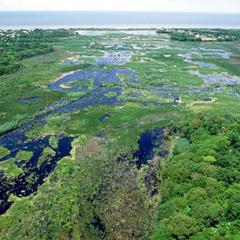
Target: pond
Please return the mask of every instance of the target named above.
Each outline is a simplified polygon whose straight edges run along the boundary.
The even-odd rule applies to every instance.
[[[37,103],[42,99],[39,97],[32,97],[28,98],[19,98],[18,97],[17,102],[22,103]]]
[[[161,156],[165,156],[166,152],[160,149],[163,143],[165,136],[165,132],[164,128],[153,128],[155,129],[148,130],[141,134],[141,135],[138,141],[139,149],[133,153],[133,158],[136,159],[136,164],[138,168],[141,168],[142,166],[147,164],[149,160],[152,160],[155,154],[154,150],[157,150],[156,155]]]
[[[111,115],[107,113],[106,113],[98,119],[100,120],[98,121],[103,122],[107,119],[111,118]]]

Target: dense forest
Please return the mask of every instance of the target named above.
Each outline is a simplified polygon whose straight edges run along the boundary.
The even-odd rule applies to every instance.
[[[192,239],[196,240],[213,239],[240,239],[239,229],[240,225],[240,187],[239,183],[240,177],[239,167],[240,147],[240,119],[229,116],[208,116],[201,114],[195,119],[182,120],[177,127],[172,125],[171,130],[171,134],[176,137],[176,144],[174,148],[173,154],[169,159],[166,167],[161,170],[162,182],[159,189],[161,193],[162,200],[158,210],[158,222],[157,233],[154,239]]]

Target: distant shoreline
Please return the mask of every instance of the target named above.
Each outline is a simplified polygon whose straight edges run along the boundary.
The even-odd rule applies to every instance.
[[[154,13],[161,14],[199,14],[205,14],[226,15],[240,15],[240,12],[203,12],[199,11],[194,12],[184,11],[186,12],[174,11],[108,11],[110,10],[103,11],[99,11],[81,10],[10,10],[0,10],[0,13],[32,13],[30,12],[37,13],[128,13],[135,14],[133,13],[140,14],[144,14],[142,13],[150,14]]]
[[[0,11],[0,29],[33,29],[37,28],[48,29],[69,28],[86,29],[143,29],[176,28],[212,28],[235,29],[240,29],[240,13],[198,13],[160,12],[95,12],[65,11],[67,12],[59,11]]]
[[[0,26],[0,30],[28,30],[41,29],[45,29],[47,30],[52,29],[57,30],[55,29],[82,30],[96,31],[98,30],[102,31],[121,30],[147,30],[154,30],[154,31],[162,28],[171,29],[177,28],[182,29],[229,29],[240,30],[240,26],[232,27],[234,26],[211,26],[190,26],[178,26],[178,25],[170,27],[168,26],[150,27],[152,26],[147,27],[137,26],[126,26],[126,27],[115,25],[117,26],[85,26],[87,27],[79,26],[29,26]]]

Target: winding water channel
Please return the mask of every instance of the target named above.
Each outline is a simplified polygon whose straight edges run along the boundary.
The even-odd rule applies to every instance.
[[[58,115],[75,112],[96,105],[111,105],[121,103],[118,99],[122,92],[121,86],[123,83],[117,74],[127,74],[133,82],[136,81],[136,77],[133,71],[126,69],[115,69],[105,72],[103,68],[99,68],[99,70],[84,70],[69,74],[61,78],[49,85],[49,89],[60,92],[75,91],[79,91],[83,90],[88,92],[85,96],[73,101],[62,99],[45,108],[46,112],[24,123],[19,127],[0,136],[0,145],[5,148],[8,149],[9,153],[0,159],[0,161],[7,161],[8,159],[15,158],[15,164],[22,169],[22,173],[15,177],[10,179],[4,175],[4,171],[0,171],[0,214],[5,213],[13,203],[9,199],[10,195],[12,194],[16,196],[28,196],[37,191],[38,187],[43,184],[44,180],[55,168],[58,161],[64,157],[70,155],[71,149],[71,144],[74,138],[67,136],[55,136],[58,140],[57,148],[52,147],[49,142],[51,135],[36,139],[29,139],[26,134],[31,131],[36,124],[45,125],[46,119],[54,115]],[[32,152],[32,157],[23,161],[18,161],[17,156],[20,151],[27,151]],[[50,148],[55,154],[46,156],[48,160],[38,164],[45,148]],[[83,81],[88,82],[93,81],[94,90],[82,89],[78,83]],[[107,87],[103,87],[104,83],[115,83],[119,86]],[[62,85],[68,83],[70,87],[66,90]],[[28,180],[34,175],[34,180]],[[24,98],[22,102],[26,102]]]

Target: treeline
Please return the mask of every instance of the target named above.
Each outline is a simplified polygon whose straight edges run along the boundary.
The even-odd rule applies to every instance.
[[[62,29],[58,30],[45,30],[37,29],[32,31],[23,30],[15,31],[10,30],[6,31],[1,31],[0,34],[0,75],[13,73],[17,71],[22,67],[21,60],[32,57],[37,55],[49,53],[54,51],[52,44],[57,41],[61,38],[69,36],[72,34],[70,31]]]
[[[170,40],[177,41],[187,41],[196,42],[200,42],[203,40],[199,37],[195,37],[197,36],[190,35],[184,32],[185,33],[181,32],[174,31],[172,32],[171,33]]]
[[[226,41],[235,41],[239,39],[240,39],[240,30],[236,30],[232,29],[228,30],[229,29],[161,29],[157,31],[157,33],[162,34],[169,34],[172,41],[188,41],[192,42],[211,41],[215,41],[219,42]]]
[[[173,240],[176,239],[182,240],[186,239],[197,240],[212,239],[210,240],[231,239],[240,239],[240,161],[240,119],[228,116],[224,117],[212,117],[199,115],[197,119],[193,119],[180,123],[178,127],[174,126],[171,127],[172,135],[178,136],[172,156],[169,161],[167,167],[161,171],[162,181],[160,189],[162,200],[158,212],[158,225],[155,239]]]

